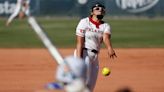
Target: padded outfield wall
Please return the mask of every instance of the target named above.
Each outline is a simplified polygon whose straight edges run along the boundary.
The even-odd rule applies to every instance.
[[[62,16],[79,16],[84,17],[88,15],[90,10],[90,8],[93,3],[93,2],[97,2],[97,1],[102,3],[106,6],[107,10],[107,13],[105,14],[112,16],[124,16],[128,15],[133,16],[164,16],[164,0],[87,0],[87,2],[83,2],[86,4],[80,4],[79,1],[81,0],[31,0],[31,5],[30,3],[31,9],[31,13],[36,15],[40,15],[45,16],[43,15]],[[10,15],[13,11],[15,6],[16,0],[0,0],[0,16],[6,16]]]

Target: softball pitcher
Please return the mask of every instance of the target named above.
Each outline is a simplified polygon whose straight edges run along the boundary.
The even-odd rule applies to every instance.
[[[76,33],[76,39],[77,41],[75,53],[74,53],[76,56],[84,59],[88,69],[87,70],[87,74],[86,83],[88,87],[91,91],[92,92],[94,89],[96,82],[98,74],[99,67],[98,54],[100,50],[100,47],[103,41],[106,47],[110,58],[115,58],[116,56],[115,51],[113,50],[110,38],[111,36],[111,29],[109,24],[103,21],[102,20],[105,14],[105,6],[99,3],[97,3],[91,7],[91,12],[90,16],[85,18],[81,19],[78,25],[77,24]]]
[[[25,15],[28,16],[30,15],[30,9],[29,8],[30,0],[17,0],[17,3],[15,9],[13,13],[9,18],[6,23],[6,26],[10,26],[9,25],[15,17],[19,15],[19,18],[23,18]]]

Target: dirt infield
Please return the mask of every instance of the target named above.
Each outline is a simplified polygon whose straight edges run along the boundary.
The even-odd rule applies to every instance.
[[[116,49],[116,52],[118,57],[116,59],[112,60],[107,57],[107,54],[106,50],[102,49],[99,56],[100,64],[100,70],[101,72],[102,67],[105,66],[109,66],[112,71],[111,75],[107,77],[102,76],[101,73],[100,71],[99,73],[98,79],[95,90],[94,92],[164,92],[164,48],[160,49],[156,48],[152,49],[151,48],[147,49]],[[54,75],[56,67],[56,64],[46,49],[0,49],[0,92],[53,92],[51,91],[45,90],[44,91],[43,86],[47,83],[54,81]],[[69,55],[73,53],[73,49],[60,49],[60,52],[65,56]],[[56,92],[60,92],[58,91],[53,91]]]

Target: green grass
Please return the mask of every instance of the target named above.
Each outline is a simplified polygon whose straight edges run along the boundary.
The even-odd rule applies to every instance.
[[[135,48],[144,47],[142,48],[149,47],[164,47],[164,20],[154,20],[142,19],[144,20],[138,19],[140,20],[111,20],[111,24],[113,32],[113,35],[112,40],[115,48],[116,47],[137,47]]]
[[[112,28],[112,39],[113,47],[116,48],[159,48],[157,47],[163,48],[164,46],[164,20],[162,19],[112,19],[107,19],[106,22],[110,23],[110,24]],[[22,20],[14,20],[11,25],[12,26],[6,27],[5,28],[5,23],[6,19],[1,18],[0,21],[0,48],[40,48],[44,47],[42,43],[35,33],[30,27],[27,22],[26,19]],[[50,38],[53,43],[58,47],[62,48],[67,47],[75,47],[75,29],[79,20],[79,19],[74,18],[68,19],[64,18],[37,18],[38,21],[42,26],[45,30],[45,31]]]

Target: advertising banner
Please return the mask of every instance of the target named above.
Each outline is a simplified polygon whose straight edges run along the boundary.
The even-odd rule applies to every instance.
[[[128,15],[137,16],[164,16],[164,0],[31,0],[30,7],[32,15],[33,14],[40,15],[44,15],[63,16],[87,16],[89,13],[91,5],[92,7],[93,2],[98,2],[103,3],[106,7],[106,15],[115,16],[124,16]],[[16,5],[16,0],[0,0],[0,16],[6,16],[14,12],[14,9]]]

